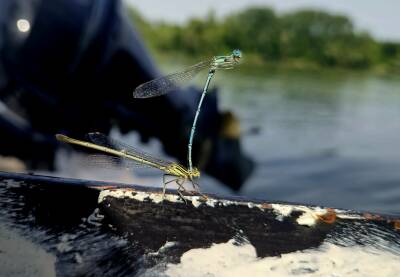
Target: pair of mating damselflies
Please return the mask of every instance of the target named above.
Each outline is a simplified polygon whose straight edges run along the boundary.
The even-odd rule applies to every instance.
[[[192,146],[197,122],[201,109],[202,104],[212,78],[217,70],[222,69],[232,69],[238,64],[241,57],[241,50],[234,50],[231,55],[225,56],[216,56],[209,60],[203,61],[189,67],[182,71],[154,79],[138,86],[133,93],[133,98],[148,98],[163,95],[177,89],[192,79],[201,71],[208,68],[208,74],[192,125],[188,145],[188,170],[177,163],[163,160],[137,150],[132,147],[111,139],[104,135],[99,133],[90,133],[88,136],[91,142],[83,141],[75,139],[62,135],[56,135],[57,139],[63,142],[82,146],[100,151],[109,155],[101,157],[102,162],[111,165],[119,163],[123,160],[128,161],[127,167],[132,167],[137,164],[157,168],[165,173],[163,179],[163,194],[164,196],[167,183],[174,181],[178,186],[178,192],[184,200],[181,192],[185,190],[183,185],[186,180],[191,181],[194,189],[198,190],[198,186],[193,179],[199,177],[200,173],[198,169],[192,166]],[[168,174],[177,177],[169,182],[165,180],[165,178]]]

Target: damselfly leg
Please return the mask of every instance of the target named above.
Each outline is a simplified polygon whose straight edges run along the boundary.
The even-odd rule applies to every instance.
[[[194,192],[198,194],[203,198],[206,200],[208,199],[208,197],[200,191],[200,185],[197,183],[192,179],[191,181]]]
[[[186,200],[182,192],[188,193],[186,189],[185,189],[183,185],[185,181],[185,179],[181,177],[176,178],[177,177],[176,176],[168,174],[164,174],[163,177],[163,190],[162,197],[164,200],[165,196],[166,188],[167,184],[169,184],[175,182],[178,186],[177,192],[180,196],[185,202],[186,204]],[[175,177],[172,179],[167,181],[166,178],[168,176]]]
[[[186,192],[187,194],[187,192],[184,187],[183,185],[185,181],[186,180],[182,178],[178,178],[180,179],[176,180],[176,183],[178,186],[177,192],[184,201],[186,205],[187,203],[186,199],[182,193],[182,192]]]

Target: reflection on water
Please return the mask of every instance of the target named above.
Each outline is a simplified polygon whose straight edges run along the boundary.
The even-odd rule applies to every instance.
[[[400,207],[400,79],[395,79],[363,75],[315,73],[311,74],[273,74],[267,73],[263,76],[239,75],[225,74],[216,78],[219,84],[222,108],[234,110],[240,118],[244,135],[243,142],[245,149],[257,160],[258,168],[243,190],[243,194],[254,197],[318,204],[391,213],[400,213]]]

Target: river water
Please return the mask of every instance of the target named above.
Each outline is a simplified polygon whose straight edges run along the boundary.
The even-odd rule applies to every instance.
[[[256,171],[246,183],[240,194],[260,198],[296,202],[396,214],[400,212],[400,79],[359,74],[323,72],[305,73],[260,73],[256,76],[248,73],[221,74],[216,82],[220,90],[220,108],[234,111],[240,120],[243,134],[242,143],[247,153],[255,159],[257,164]]]

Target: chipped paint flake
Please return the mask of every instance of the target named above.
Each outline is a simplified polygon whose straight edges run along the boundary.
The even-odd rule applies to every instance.
[[[106,197],[123,198],[129,198],[134,199],[140,201],[148,200],[153,202],[155,203],[159,203],[163,201],[164,200],[172,202],[176,202],[183,203],[185,202],[179,197],[181,196],[170,194],[165,194],[164,199],[161,193],[151,193],[139,191],[131,190],[127,190],[117,189],[115,190],[102,190],[99,195],[98,201],[99,203],[103,202]]]
[[[133,198],[139,201],[142,201],[143,203],[144,200],[149,198],[149,195],[139,192],[134,192],[136,193],[132,193]]]
[[[120,198],[131,197],[133,191],[129,190],[118,189],[110,190],[106,189],[101,191],[100,192],[98,199],[98,203],[100,203],[104,201],[105,197],[110,196],[116,198]]]
[[[301,206],[300,205],[301,208],[299,210],[303,211],[303,214],[296,219],[298,220],[296,220],[298,224],[308,226],[310,227],[314,225],[318,222],[319,218],[319,216],[321,216],[328,213],[328,210],[317,207],[313,209],[307,207]]]
[[[281,215],[285,217],[289,216],[292,212],[293,210],[293,206],[289,205],[273,204],[271,205],[275,213]]]
[[[327,208],[326,211],[327,211],[325,214],[321,215],[317,215],[319,219],[320,220],[328,224],[333,224],[336,220],[337,216],[335,210],[331,208]]]
[[[309,212],[305,212],[300,216],[296,220],[299,225],[303,225],[311,227],[312,226],[316,224],[318,218],[316,216],[313,212],[307,211]]]
[[[320,220],[326,223],[333,223],[337,218],[346,219],[363,219],[360,215],[355,214],[351,214],[343,210],[337,210],[330,208],[313,207],[309,207],[301,205],[293,205],[275,204],[271,204],[272,208],[277,215],[277,220],[282,220],[282,217],[290,216],[291,213],[295,211],[299,211],[303,213],[296,220],[298,224],[308,226],[314,226]]]
[[[204,201],[199,200],[202,199],[198,196],[194,196],[193,198],[192,196],[192,205],[196,208],[197,208],[202,204],[203,204]]]
[[[179,243],[172,241],[166,241],[166,243],[162,246],[161,246],[157,252],[152,252],[147,254],[150,256],[155,256],[163,253],[168,250],[168,249],[173,247],[177,245]]]

